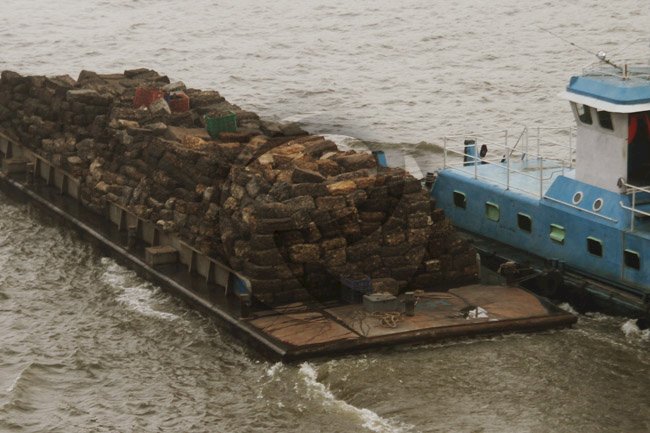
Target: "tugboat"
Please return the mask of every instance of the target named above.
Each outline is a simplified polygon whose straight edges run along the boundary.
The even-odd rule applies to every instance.
[[[538,279],[538,286],[553,289],[551,295],[577,294],[612,312],[648,318],[650,303],[650,66],[639,67],[617,66],[599,52],[600,64],[585,69],[581,75],[572,77],[561,97],[569,101],[575,120],[575,126],[563,129],[525,129],[515,137],[504,132],[495,156],[487,156],[487,145],[493,155],[494,142],[485,142],[485,136],[446,137],[444,143],[444,166],[437,173],[430,193],[455,226],[470,234],[484,261],[516,263],[519,267],[533,269]],[[543,157],[540,148],[546,153],[564,154],[565,158]],[[553,136],[553,142],[543,138]]]

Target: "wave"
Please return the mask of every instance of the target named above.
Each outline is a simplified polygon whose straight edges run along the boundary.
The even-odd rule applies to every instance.
[[[0,403],[0,409],[5,410],[15,408],[26,410],[32,408],[34,388],[41,387],[43,383],[49,381],[53,374],[66,367],[62,364],[58,363],[50,363],[31,361],[21,369],[16,376],[5,390],[6,394],[5,396],[6,400]]]
[[[108,258],[101,258],[101,263],[107,268],[100,278],[110,286],[119,288],[123,291],[117,296],[116,300],[125,305],[130,309],[142,315],[167,320],[175,320],[180,317],[171,313],[160,311],[154,308],[157,303],[156,295],[159,291],[148,282],[143,282],[133,285],[133,283],[138,281],[135,273],[120,266],[114,261]]]
[[[642,330],[638,327],[636,319],[629,319],[622,324],[621,327],[622,332],[624,333],[626,338],[631,339],[639,339],[645,341],[650,341],[650,329],[646,329]]]
[[[358,417],[364,428],[377,433],[393,433],[410,431],[413,427],[400,424],[390,420],[383,418],[373,411],[365,408],[358,408],[336,397],[327,386],[321,383],[317,379],[317,371],[310,363],[306,362],[300,365],[299,372],[312,395],[322,400],[322,404],[348,414]]]
[[[32,365],[31,363],[20,370],[18,374],[7,388],[6,391],[7,394],[13,394],[22,378],[23,378],[25,373]]]
[[[179,319],[179,316],[171,313],[155,310],[152,305],[154,302],[153,293],[151,289],[146,287],[136,287],[125,287],[123,293],[117,297],[118,301],[125,304],[131,309],[145,316],[158,318],[166,320],[174,320]]]

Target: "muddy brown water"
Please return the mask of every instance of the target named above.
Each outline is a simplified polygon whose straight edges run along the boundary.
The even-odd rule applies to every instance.
[[[650,332],[638,330],[630,319],[594,313],[580,316],[574,329],[395,349],[293,365],[274,364],[259,358],[201,314],[120,266],[28,204],[0,195],[0,429],[4,432],[493,432],[644,432],[650,430]],[[440,136],[464,131],[519,126],[563,126],[571,123],[568,105],[555,97],[571,74],[593,61],[591,56],[538,29],[544,27],[592,50],[619,51],[647,34],[647,3],[638,0],[521,2],[513,0],[440,2],[416,0],[403,2],[197,0],[189,5],[163,0],[76,1],[5,0],[0,16],[0,68],[32,73],[77,73],[81,68],[108,72],[142,66],[155,68],[196,87],[217,88],[232,101],[272,118],[297,120],[314,132],[334,134],[339,142],[361,147],[365,144],[344,137],[362,138],[387,151],[394,163],[425,170],[440,161]],[[647,40],[630,46],[619,58],[650,58]]]

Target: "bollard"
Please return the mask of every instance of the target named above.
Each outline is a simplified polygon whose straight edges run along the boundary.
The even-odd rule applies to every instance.
[[[405,315],[410,316],[414,316],[415,314],[415,309],[416,299],[414,293],[415,292],[405,292],[404,302],[405,304]]]

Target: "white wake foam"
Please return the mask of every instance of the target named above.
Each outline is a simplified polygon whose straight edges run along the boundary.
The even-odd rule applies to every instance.
[[[133,310],[143,315],[168,320],[175,320],[179,318],[177,315],[171,313],[163,312],[154,309],[152,306],[155,302],[152,289],[144,287],[139,287],[126,287],[121,295],[117,296],[118,301],[123,303]]]
[[[282,371],[284,366],[281,362],[277,362],[274,364],[266,370],[266,376],[270,378],[273,378],[278,372]]]
[[[324,405],[358,417],[363,427],[377,433],[389,433],[404,432],[413,428],[409,426],[401,425],[381,417],[376,413],[368,409],[362,408],[358,408],[336,397],[327,386],[317,381],[317,372],[310,363],[306,362],[301,365],[299,371],[312,395],[321,399]]]
[[[132,283],[138,280],[135,273],[117,264],[114,260],[107,258],[102,258],[101,263],[107,268],[101,277],[102,281],[111,286],[121,289],[122,293],[117,296],[117,301],[124,304],[130,309],[138,313],[149,317],[153,317],[166,320],[176,320],[180,316],[170,313],[159,311],[154,308],[156,301],[154,297],[156,289],[148,283],[144,282],[134,285]]]
[[[565,302],[558,305],[559,308],[567,312],[575,315],[579,315],[579,314],[569,303]]]
[[[621,324],[621,329],[627,338],[638,338],[646,341],[650,341],[650,329],[640,330],[635,319],[630,319]]]
[[[358,152],[370,152],[370,149],[360,140],[354,137],[340,134],[324,134],[323,136],[325,139],[333,141],[337,146],[340,151],[345,151],[354,150]]]

